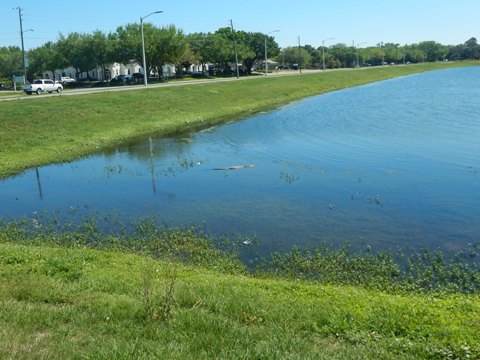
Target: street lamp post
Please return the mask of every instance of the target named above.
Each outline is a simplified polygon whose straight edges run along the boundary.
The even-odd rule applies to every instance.
[[[268,35],[277,32],[281,31],[279,30],[274,30],[270,32],[265,34],[265,76],[268,76],[268,68],[267,51],[267,39]]]
[[[143,17],[140,17],[141,30],[142,50],[143,61],[144,77],[144,85],[147,86],[148,84],[147,78],[148,78],[146,63],[145,48],[144,36],[143,25],[143,20],[149,16],[155,14],[163,13],[163,11],[154,11],[156,12],[152,12],[147,15]]]
[[[323,71],[325,71],[325,50],[324,43],[327,41],[335,39],[333,37],[331,38],[327,38],[329,39],[322,40],[322,59],[323,67]]]

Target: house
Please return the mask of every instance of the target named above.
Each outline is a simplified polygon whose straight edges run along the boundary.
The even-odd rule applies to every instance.
[[[120,75],[131,75],[135,73],[143,73],[143,68],[136,61],[132,60],[127,64],[117,63],[109,64],[103,70],[100,66],[85,72],[77,73],[76,69],[72,67],[67,67],[69,68],[55,70],[54,75],[51,70],[42,71],[42,78],[53,79],[60,79],[60,77],[67,76],[79,80],[108,81],[115,78]],[[163,68],[163,72],[164,76],[170,77],[177,72],[174,65],[165,65]]]
[[[108,81],[119,75],[131,75],[135,73],[143,73],[142,67],[137,64],[139,63],[132,61],[127,64],[115,63],[107,65],[104,69],[99,66],[88,71],[78,73],[75,68],[71,67],[56,70],[54,75],[50,70],[42,71],[42,76],[45,78],[53,79],[53,75],[57,79],[63,76],[68,76],[80,80]]]
[[[270,70],[274,70],[278,68],[280,64],[281,63],[268,59],[267,61],[268,69]],[[265,70],[265,60],[257,60],[252,68]]]

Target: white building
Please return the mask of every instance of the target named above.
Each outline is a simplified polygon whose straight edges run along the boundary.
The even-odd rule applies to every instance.
[[[56,70],[54,75],[50,70],[43,71],[42,74],[43,78],[52,79],[55,74],[55,79],[59,79],[62,77],[67,76],[79,80],[108,81],[115,78],[120,75],[132,75],[136,73],[144,73],[142,67],[136,61],[132,61],[127,64],[118,63],[114,63],[106,66],[104,70],[99,66],[86,72],[77,73],[75,68],[71,67]],[[176,73],[176,69],[174,65],[164,65],[162,69],[164,76],[171,77]]]
[[[60,79],[60,77],[67,76],[79,80],[86,80],[88,79],[96,81],[108,81],[114,78],[119,75],[131,75],[135,73],[143,73],[143,68],[137,64],[139,63],[132,61],[128,64],[114,63],[106,66],[106,68],[102,70],[100,66],[85,72],[77,73],[76,68],[70,67],[63,69],[59,69],[55,71],[55,79]],[[42,72],[42,76],[45,78],[52,79],[53,77],[52,71],[47,70]]]

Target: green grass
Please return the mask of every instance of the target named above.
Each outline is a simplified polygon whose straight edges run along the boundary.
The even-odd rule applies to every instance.
[[[392,294],[355,287],[313,284],[303,281],[253,277],[216,271],[211,268],[188,265],[131,254],[82,248],[17,245],[2,241],[0,249],[0,352],[2,359],[300,359],[463,359],[479,357],[480,313],[480,297],[471,295]]]
[[[15,95],[19,96],[23,95],[23,93],[19,91],[18,90],[15,94],[15,92],[5,91],[0,91],[0,97],[7,96],[15,96]]]
[[[2,143],[0,150],[0,178],[19,173],[26,169],[50,163],[68,161],[133,140],[150,136],[166,136],[179,131],[189,131],[242,117],[312,95],[409,74],[459,66],[478,65],[478,61],[457,63],[429,63],[416,65],[372,68],[359,70],[348,70],[298,76],[245,79],[227,83],[200,83],[186,86],[115,92],[106,92],[72,97],[64,96],[4,102],[0,104],[0,136]]]
[[[406,279],[403,287],[399,281],[395,287],[388,284],[392,273],[401,269],[383,255],[360,258],[341,251],[320,251],[311,256],[294,251],[282,259],[277,255],[269,264],[269,271],[257,271],[252,276],[237,258],[235,243],[219,241],[190,230],[169,230],[158,228],[153,221],[140,222],[130,234],[101,234],[95,220],[77,225],[63,225],[40,218],[0,224],[0,354],[6,359],[68,359],[72,358],[117,359],[246,359],[477,359],[480,355],[480,300],[478,282],[471,294],[457,293],[455,286],[440,287],[440,291],[423,286],[425,277]],[[470,273],[463,268],[440,268],[444,274],[456,273],[457,278],[449,280],[452,284]],[[439,265],[437,259],[430,259],[422,272],[428,272]]]

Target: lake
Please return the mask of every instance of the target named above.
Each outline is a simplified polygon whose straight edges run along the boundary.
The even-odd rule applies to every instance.
[[[32,169],[20,175],[0,181],[0,217],[9,219],[55,212],[65,219],[78,219],[91,214],[108,214],[126,223],[135,222],[139,219],[153,217],[161,224],[172,226],[194,225],[207,232],[218,235],[247,235],[258,239],[261,252],[289,249],[292,245],[309,246],[324,242],[335,244],[347,242],[359,248],[369,245],[376,249],[429,247],[450,250],[460,249],[480,239],[480,67],[471,67],[432,72],[395,79],[312,97],[269,112],[194,133],[128,145],[74,162]]]

